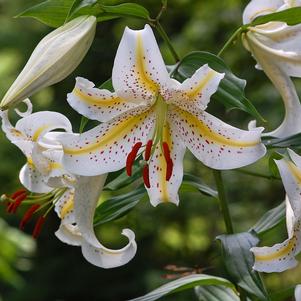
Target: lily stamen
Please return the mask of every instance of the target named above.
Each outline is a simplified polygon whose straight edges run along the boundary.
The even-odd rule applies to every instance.
[[[150,184],[149,173],[149,166],[148,164],[144,166],[143,171],[143,177],[144,183],[147,188],[150,188]]]
[[[46,220],[45,216],[40,216],[37,221],[34,228],[32,235],[33,238],[36,239],[37,239],[41,232],[42,227],[44,224]]]
[[[133,146],[132,151],[128,154],[126,162],[126,169],[128,176],[131,176],[132,174],[132,168],[136,158],[139,151],[142,146],[142,142],[138,142]]]
[[[16,213],[17,210],[20,206],[23,201],[27,199],[27,193],[26,191],[24,192],[23,193],[18,195],[17,197],[13,198],[14,200],[15,201],[11,204],[13,204],[11,208],[11,213]]]
[[[173,171],[173,165],[174,165],[170,155],[170,151],[168,143],[164,142],[162,144],[163,152],[166,162],[167,166],[166,167],[166,181],[169,181],[172,175]]]
[[[35,212],[40,208],[40,205],[39,204],[35,204],[31,206],[25,213],[19,225],[19,228],[22,230],[24,230],[25,226],[32,217]]]
[[[145,161],[149,161],[151,154],[152,147],[153,145],[153,141],[151,140],[149,140],[146,145],[144,157],[145,159]]]

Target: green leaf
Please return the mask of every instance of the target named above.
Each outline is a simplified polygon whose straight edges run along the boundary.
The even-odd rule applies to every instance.
[[[148,20],[150,19],[150,15],[148,10],[144,7],[138,4],[132,3],[123,3],[123,4],[111,6],[101,5],[100,6],[104,12],[98,16],[101,17],[106,15],[104,14],[109,14],[110,16],[121,17],[133,17]]]
[[[221,241],[221,244],[223,253],[224,261],[226,268],[233,281],[239,285],[243,289],[249,293],[255,296],[261,300],[269,300],[269,298],[262,281],[258,273],[252,269],[254,263],[254,259],[250,249],[258,244],[259,240],[255,235],[256,234],[246,232],[232,235],[222,235],[216,238]]]
[[[199,286],[195,288],[195,292],[197,296],[199,301],[240,301],[240,299],[236,293],[231,289],[223,286],[207,286],[201,287],[203,286]]]
[[[118,219],[125,215],[135,207],[144,196],[146,192],[143,186],[137,189],[126,194],[120,196],[114,197],[105,201],[96,208],[94,219],[94,225],[96,226],[111,221]]]
[[[170,282],[141,297],[129,300],[130,301],[152,301],[157,300],[164,296],[169,295],[198,286],[215,285],[221,285],[235,290],[234,285],[226,279],[218,277],[208,275],[204,274],[193,274],[195,275],[190,275]]]
[[[280,175],[277,164],[276,165],[275,160],[281,160],[283,157],[283,155],[277,152],[274,152],[270,155],[269,160],[269,169],[273,177],[278,178],[280,178]]]
[[[244,89],[246,85],[246,81],[239,78],[234,75],[227,66],[222,59],[215,55],[208,52],[199,51],[193,52],[184,57],[179,63],[175,70],[174,75],[178,80],[183,80],[192,76],[198,68],[205,64],[207,64],[213,69],[221,73],[225,73],[225,77],[221,82],[217,91],[213,96],[213,98],[219,101],[223,104],[228,108],[236,108],[244,111],[250,114],[257,119],[265,121],[263,117],[259,113],[251,102],[245,97],[244,93]]]
[[[16,17],[30,17],[34,18],[47,25],[51,27],[58,27],[62,25],[65,21],[74,2],[74,0],[48,0],[29,8],[23,12]]]
[[[301,146],[301,134],[298,134],[284,138],[265,138],[264,140],[264,144],[269,148],[287,148],[291,147],[300,148]]]
[[[89,119],[87,117],[83,116],[82,115],[80,123],[79,132],[80,134],[83,133],[84,130],[89,121]]]
[[[289,9],[278,12],[265,15],[257,17],[253,22],[245,26],[247,26],[247,27],[251,26],[255,26],[273,21],[285,22],[286,23],[291,26],[296,25],[301,23],[301,7],[295,7],[293,8],[289,8]]]
[[[141,178],[141,174],[142,168],[139,164],[135,164],[133,167],[132,171],[132,175],[129,177],[126,172],[127,171],[124,171],[112,181],[105,185],[107,186],[103,187],[107,190],[111,191],[115,191],[125,187],[132,183],[136,180],[140,178]]]
[[[216,198],[217,198],[218,194],[216,190],[213,189],[205,184],[203,184],[199,178],[190,174],[184,174],[183,181],[181,186],[181,190],[191,191],[198,191],[208,196],[210,196]]]
[[[280,301],[295,300],[293,299],[295,291],[295,287],[289,287],[282,290],[271,294],[271,300],[274,301]]]
[[[286,211],[286,206],[284,201],[280,205],[270,210],[263,215],[260,219],[250,230],[251,231],[255,231],[258,235],[262,235],[267,232],[273,229],[278,225],[284,221],[285,221]]]
[[[73,3],[69,10],[67,19],[71,17],[77,12],[83,8],[87,7],[91,7],[98,2],[96,1],[98,0],[73,0]]]

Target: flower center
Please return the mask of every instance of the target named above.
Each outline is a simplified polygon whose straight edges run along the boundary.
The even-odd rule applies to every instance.
[[[132,168],[135,161],[141,148],[145,148],[140,154],[144,153],[144,160],[142,160],[143,168],[142,174],[145,186],[150,189],[151,185],[149,175],[149,163],[157,147],[160,147],[166,162],[166,181],[169,181],[172,175],[173,169],[173,162],[171,157],[170,152],[169,144],[164,139],[164,128],[168,127],[167,121],[167,117],[168,105],[160,94],[159,94],[155,103],[154,107],[156,115],[155,128],[152,138],[144,146],[141,142],[137,142],[132,148],[131,152],[128,154],[126,164],[126,169],[128,176],[132,176]]]

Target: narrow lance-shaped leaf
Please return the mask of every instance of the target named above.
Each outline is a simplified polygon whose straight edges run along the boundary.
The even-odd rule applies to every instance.
[[[210,53],[201,51],[196,51],[198,52],[193,52],[184,57],[180,62],[173,73],[176,78],[180,80],[184,80],[192,76],[197,69],[202,65],[207,64],[213,69],[221,73],[225,73],[225,77],[221,82],[217,91],[212,98],[217,100],[223,104],[228,108],[237,108],[246,112],[250,114],[257,119],[265,121],[263,117],[259,113],[251,102],[245,97],[244,93],[244,89],[246,85],[246,81],[239,78],[234,75],[227,66],[222,59]]]
[[[301,146],[301,134],[298,134],[284,138],[279,138],[265,137],[263,141],[267,148],[289,148],[287,147],[300,148]]]
[[[115,220],[122,217],[134,208],[140,201],[146,193],[144,187],[141,187],[129,193],[120,196],[114,197],[105,201],[100,205],[96,208],[94,219],[94,225],[96,226],[111,221]]]
[[[227,270],[233,281],[239,285],[243,289],[249,293],[256,296],[259,300],[269,300],[269,298],[263,283],[258,273],[253,270],[252,268],[254,261],[253,255],[250,251],[250,249],[258,244],[259,240],[254,233],[247,233],[242,233],[230,235],[222,235],[217,238],[221,243],[223,254],[224,262]]]
[[[240,299],[236,292],[231,289],[227,287],[221,286],[199,286],[195,288],[195,292],[197,296],[199,301],[239,301]]]
[[[129,300],[130,301],[152,301],[160,299],[164,296],[169,295],[198,286],[215,285],[220,285],[231,288],[233,290],[235,290],[234,285],[226,279],[218,277],[208,275],[204,274],[193,274],[195,275],[190,275],[170,282],[147,294],[141,297]]]
[[[281,204],[265,213],[260,219],[250,230],[251,233],[251,231],[255,231],[258,235],[262,235],[270,230],[274,229],[276,226],[285,221],[286,211],[286,207],[285,202],[282,202]]]

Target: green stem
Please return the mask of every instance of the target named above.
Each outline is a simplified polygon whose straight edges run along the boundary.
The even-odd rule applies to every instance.
[[[180,58],[172,44],[167,34],[162,26],[158,20],[154,23],[156,24],[153,24],[162,38],[166,43],[175,61],[176,62],[180,61]]]
[[[227,233],[229,234],[233,234],[234,232],[231,218],[227,200],[225,190],[223,181],[221,171],[215,170],[213,170],[213,173],[215,180],[218,193],[218,197],[222,214],[223,214],[224,220],[226,227]]]
[[[219,52],[217,56],[219,56],[220,57],[228,47],[230,47],[233,42],[234,42],[237,37],[243,30],[242,26],[241,28],[240,26],[232,35],[224,45],[220,51]]]

